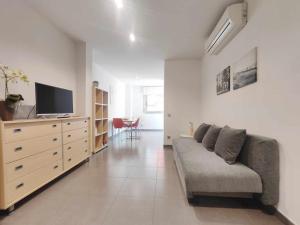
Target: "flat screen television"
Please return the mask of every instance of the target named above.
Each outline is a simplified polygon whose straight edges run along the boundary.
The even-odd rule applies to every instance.
[[[71,90],[68,90],[43,84],[39,83],[35,83],[36,108],[36,114],[39,115],[59,115],[72,114],[73,112],[73,94]]]

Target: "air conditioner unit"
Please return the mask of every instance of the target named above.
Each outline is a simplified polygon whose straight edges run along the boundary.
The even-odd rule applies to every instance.
[[[246,24],[247,22],[247,3],[238,3],[236,4],[230,5],[225,11],[223,15],[217,24],[215,28],[210,36],[206,42],[205,47],[206,52],[211,54],[212,55],[217,55],[238,33]]]

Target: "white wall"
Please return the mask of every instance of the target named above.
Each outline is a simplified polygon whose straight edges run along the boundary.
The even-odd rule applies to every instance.
[[[299,61],[300,57],[300,24],[300,2],[296,0],[283,1],[279,0],[268,1],[264,0],[250,0],[249,5],[249,21],[247,25],[231,43],[217,56],[205,56],[202,61],[198,72],[186,70],[181,71],[183,85],[182,90],[170,80],[171,73],[179,80],[175,65],[171,70],[166,62],[166,97],[170,94],[176,94],[181,98],[181,94],[185,92],[189,102],[187,111],[194,113],[186,112],[183,116],[187,116],[197,123],[204,121],[221,125],[227,124],[237,128],[246,128],[248,132],[276,138],[280,144],[280,200],[278,208],[281,212],[296,224],[300,224],[300,216],[299,212],[300,206],[300,181],[299,177],[300,171],[299,161],[300,157],[299,145],[300,123],[299,117],[300,113],[300,91],[299,87],[300,77]],[[236,61],[251,49],[258,46],[258,82],[243,88],[218,96],[216,94],[216,74]],[[197,83],[188,88],[185,79],[192,78]],[[168,92],[168,81],[180,90],[177,94],[173,88]],[[178,108],[181,113],[180,105],[175,106],[176,102],[172,101],[173,106],[166,105],[166,108],[173,107],[173,112]],[[177,131],[184,129],[184,124],[179,122],[175,127]],[[175,117],[174,121],[182,119]],[[198,73],[199,77],[195,78]]]
[[[149,130],[163,130],[164,126],[163,121],[163,113],[145,113],[144,110],[143,89],[143,85],[137,85],[127,84],[126,89],[126,117],[133,118],[133,119],[140,118],[140,129]]]
[[[21,93],[25,99],[24,104],[35,105],[34,81],[73,90],[74,96],[74,109],[76,109],[76,75],[77,71],[76,62],[76,45],[71,39],[55,27],[46,19],[29,7],[22,1],[2,0],[0,10],[0,25],[1,29],[0,40],[0,64],[6,64],[13,68],[18,68],[22,70],[28,75],[31,82],[28,86],[21,83],[15,85],[11,85],[9,89],[11,93]],[[4,99],[4,92],[3,81],[1,81],[0,92],[0,98]]]
[[[126,84],[121,81],[106,71],[102,69],[100,65],[99,65],[95,63],[93,65],[93,72],[92,81],[98,81],[99,83],[99,88],[108,91],[109,95],[108,101],[109,113],[108,111],[110,123],[109,130],[109,135],[111,135],[111,122],[113,117],[124,118],[125,116],[125,108]]]
[[[165,73],[164,77],[165,81],[165,94],[164,125],[164,144],[168,145],[172,144],[171,140],[174,138],[179,137],[180,134],[188,134],[189,130],[189,121],[193,122],[197,124],[200,122],[200,116],[199,114],[201,107],[199,100],[199,96],[200,90],[199,91],[200,79],[200,60],[194,59],[189,60],[167,60],[165,63]]]
[[[78,41],[76,44],[77,50],[77,93],[79,93],[77,96],[77,112],[79,115],[92,116],[92,86],[93,72],[92,74],[93,66],[93,51],[92,47],[88,44],[87,43]]]

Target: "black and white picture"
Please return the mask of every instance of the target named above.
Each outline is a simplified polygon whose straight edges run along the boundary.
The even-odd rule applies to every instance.
[[[219,95],[230,91],[230,66],[229,66],[220,73],[217,76],[217,85],[216,87],[217,91],[217,95]]]
[[[236,63],[232,66],[233,78],[233,89],[235,90],[243,87],[256,82],[257,80],[257,48],[255,48],[252,50],[247,54],[243,57]]]

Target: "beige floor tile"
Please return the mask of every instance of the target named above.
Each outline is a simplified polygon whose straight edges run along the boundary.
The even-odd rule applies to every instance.
[[[191,207],[186,203],[184,199],[176,199],[156,198],[155,201],[154,215],[153,224],[156,225],[193,225],[193,214],[192,207]]]
[[[87,195],[84,199],[79,196],[78,198],[74,197],[69,199],[61,210],[62,211],[57,218],[57,221],[55,225],[59,225],[74,224],[78,225],[97,224],[102,224],[107,213],[109,209],[112,205],[116,197],[107,196],[91,195]]]
[[[129,168],[125,166],[115,166],[105,165],[107,166],[102,166],[100,170],[98,172],[100,176],[115,178],[127,178],[129,173]]]
[[[156,180],[154,179],[145,179],[131,178],[127,178],[119,194],[121,196],[133,197],[141,199],[145,199],[154,198],[155,194],[155,190]]]
[[[128,178],[135,178],[152,179],[156,179],[156,174],[157,170],[156,168],[140,167],[128,167]]]
[[[156,194],[155,192],[156,197],[173,198],[185,198],[184,192],[178,180],[171,180],[161,179],[157,179],[156,190]]]
[[[104,221],[104,225],[143,225],[141,224],[147,225],[152,225],[154,200],[152,199],[143,199],[127,197],[119,196],[110,209]]]

